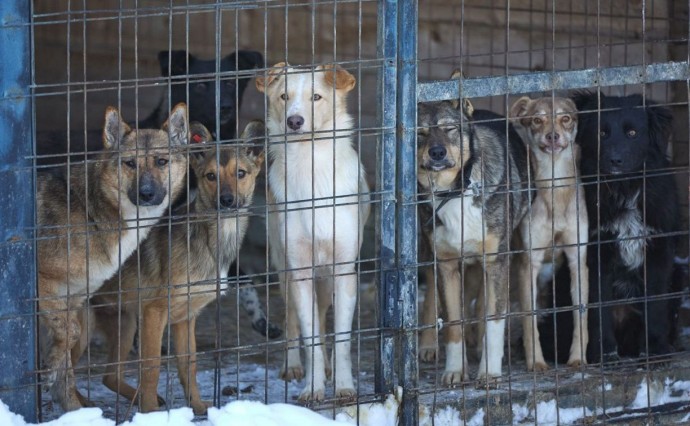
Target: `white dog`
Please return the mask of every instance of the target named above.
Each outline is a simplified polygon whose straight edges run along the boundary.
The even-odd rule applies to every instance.
[[[305,342],[307,356],[306,385],[300,396],[301,401],[324,399],[328,363],[321,337],[324,333],[326,312],[334,304],[335,346],[335,386],[337,398],[349,398],[355,396],[350,353],[350,336],[355,308],[357,287],[355,266],[362,240],[362,232],[369,213],[368,192],[364,170],[351,139],[352,118],[346,111],[346,94],[355,87],[356,80],[350,73],[337,66],[320,66],[314,69],[294,68],[285,63],[278,63],[264,77],[255,79],[258,90],[266,94],[268,101],[267,128],[270,142],[269,155],[272,161],[268,172],[270,213],[268,219],[271,258],[275,267],[281,271],[280,279],[287,306],[287,337],[290,343],[281,375],[285,380],[300,379],[305,376],[300,359],[298,343],[300,330]]]

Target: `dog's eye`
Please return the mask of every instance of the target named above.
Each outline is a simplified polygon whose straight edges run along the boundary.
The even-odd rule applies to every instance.
[[[627,136],[631,138],[632,138],[636,137],[637,133],[636,130],[632,129],[631,129],[627,131]]]
[[[285,101],[289,99],[288,98],[287,94],[283,93],[280,97],[281,99]]]
[[[136,167],[136,161],[132,159],[128,160],[123,161],[124,164],[130,168],[135,169]]]
[[[563,116],[561,121],[563,122],[561,123],[567,123],[571,121],[571,118],[570,117],[566,115],[567,116]]]
[[[543,122],[544,121],[540,118],[538,117],[534,117],[536,118],[533,118],[533,124],[537,125],[541,125]]]
[[[449,127],[443,128],[443,130],[447,135],[455,130],[457,130],[457,127],[451,126],[453,127]]]
[[[601,130],[599,133],[600,138],[606,138],[608,136],[608,132],[604,130]]]
[[[242,169],[239,169],[237,172],[237,178],[239,179],[243,179],[246,175],[246,171]]]
[[[322,96],[318,94],[314,94],[312,99],[314,100],[312,101],[318,101],[322,99]]]
[[[156,164],[161,167],[167,165],[169,161],[165,158],[159,158],[156,160]]]
[[[210,172],[205,175],[207,179],[207,180],[211,181],[215,181],[216,180],[216,176],[215,173],[211,172]]]

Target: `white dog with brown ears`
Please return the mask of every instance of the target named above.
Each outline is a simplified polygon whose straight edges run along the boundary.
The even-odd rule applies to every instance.
[[[355,266],[362,240],[362,232],[369,213],[369,190],[358,154],[352,145],[352,118],[346,111],[346,94],[355,87],[356,79],[340,66],[325,65],[314,68],[296,68],[284,63],[278,63],[269,70],[265,78],[256,78],[257,89],[266,94],[268,105],[267,127],[270,145],[268,150],[271,161],[268,174],[270,211],[268,219],[270,251],[273,264],[280,272],[280,279],[287,306],[287,336],[289,345],[281,376],[285,380],[305,378],[298,347],[300,331],[304,340],[307,358],[306,385],[300,396],[301,401],[322,400],[325,395],[325,383],[329,364],[321,336],[325,333],[326,311],[334,304],[335,352],[335,398],[352,398],[355,394],[352,372],[350,348],[351,331],[356,302],[357,282]]]
[[[579,170],[580,148],[575,142],[577,131],[577,108],[571,99],[556,97],[545,97],[533,100],[523,96],[512,105],[510,115],[517,130],[529,149],[532,168],[535,174],[532,178],[538,191],[531,208],[522,220],[520,230],[526,252],[521,258],[520,298],[523,311],[533,313],[537,306],[537,279],[541,268],[546,261],[555,261],[561,253],[565,254],[571,274],[571,299],[575,306],[583,306],[588,302],[589,278],[587,263],[588,219],[584,193],[584,189],[580,187]],[[543,355],[536,322],[537,316],[532,314],[523,317],[524,343],[527,366],[529,371],[543,371],[548,368]],[[574,309],[574,330],[568,362],[568,366],[579,366],[586,363],[586,350],[588,342],[587,310]]]

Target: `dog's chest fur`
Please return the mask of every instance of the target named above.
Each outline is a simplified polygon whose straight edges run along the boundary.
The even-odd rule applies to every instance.
[[[451,256],[472,255],[482,255],[484,248],[484,242],[487,235],[486,221],[483,216],[483,207],[471,190],[467,190],[463,196],[451,199],[442,206],[440,210],[438,208],[442,200],[434,200],[434,209],[441,224],[436,226],[433,237],[436,250],[441,253],[446,253]]]
[[[343,226],[342,221],[357,217],[357,194],[359,190],[360,177],[364,172],[356,152],[350,145],[350,139],[344,139],[316,141],[313,145],[310,141],[302,142],[288,142],[287,146],[279,143],[272,146],[270,153],[273,161],[269,171],[269,185],[277,203],[289,203],[288,210],[294,210],[288,213],[289,232],[301,231],[302,235],[313,236],[318,240],[332,240],[335,226]],[[278,205],[277,210],[283,209],[285,205]],[[334,205],[338,208],[328,207]]]
[[[629,270],[634,270],[642,266],[644,259],[644,251],[647,244],[649,235],[654,234],[654,229],[646,225],[643,221],[642,215],[638,207],[639,190],[634,195],[623,202],[615,218],[601,227],[601,231],[613,233],[617,239],[616,243],[619,254],[624,264]]]

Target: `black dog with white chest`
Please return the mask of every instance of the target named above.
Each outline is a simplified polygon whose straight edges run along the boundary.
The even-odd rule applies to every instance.
[[[650,298],[668,293],[671,285],[676,237],[672,234],[679,229],[679,210],[676,186],[666,154],[666,147],[671,131],[672,117],[669,110],[644,99],[641,95],[611,97],[582,91],[573,97],[580,114],[577,141],[582,148],[581,173],[585,191],[590,231],[590,246],[588,250],[588,263],[590,275],[590,303],[615,302],[610,306],[590,307],[588,358],[590,362],[615,361],[621,356],[667,355],[672,349],[669,340],[670,320],[668,300],[628,301],[632,298]]]

